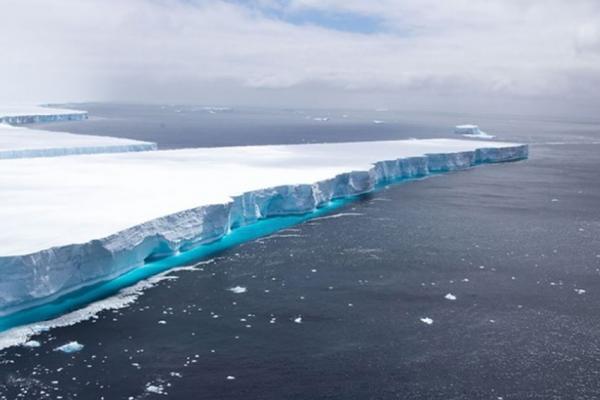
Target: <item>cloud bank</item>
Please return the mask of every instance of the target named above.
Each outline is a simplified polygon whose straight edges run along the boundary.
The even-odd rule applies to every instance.
[[[316,106],[413,106],[417,108],[475,107],[487,104],[492,109],[508,105],[535,104],[554,104],[557,109],[595,108],[600,102],[600,3],[594,0],[444,0],[250,0],[246,1],[162,0],[3,0],[0,41],[3,51],[0,73],[1,102],[110,101],[181,102],[277,105],[302,104]]]

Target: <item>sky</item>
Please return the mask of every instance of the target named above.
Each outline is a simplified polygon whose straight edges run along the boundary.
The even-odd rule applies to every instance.
[[[143,0],[2,0],[0,91],[0,103],[26,103],[103,101],[313,107],[400,108],[441,111],[519,111],[594,114],[600,103],[600,1],[594,0]]]

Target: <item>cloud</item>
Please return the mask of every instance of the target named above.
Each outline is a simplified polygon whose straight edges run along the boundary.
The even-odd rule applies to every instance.
[[[96,0],[4,0],[0,38],[3,54],[0,66],[1,101],[108,100],[210,102],[211,97],[234,104],[241,99],[279,102],[281,98],[291,99],[296,92],[304,102],[309,88],[318,96],[321,91],[341,103],[351,97],[398,99],[411,96],[424,102],[435,97],[471,99],[501,98],[574,100],[597,103],[599,94],[581,88],[600,79],[600,36],[596,21],[600,20],[600,5],[594,0],[508,0],[486,1],[448,0],[443,2],[431,0],[267,0],[241,1],[169,0],[131,0],[120,2]]]

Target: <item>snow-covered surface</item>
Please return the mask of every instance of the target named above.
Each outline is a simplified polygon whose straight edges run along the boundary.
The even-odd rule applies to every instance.
[[[156,143],[145,142],[127,139],[101,136],[82,135],[60,132],[53,132],[12,126],[7,124],[0,124],[0,162],[5,159],[16,158],[50,157],[57,156],[81,154],[110,153],[123,152],[156,150]]]
[[[333,199],[371,191],[376,184],[386,180],[420,177],[433,173],[467,168],[480,163],[512,161],[527,158],[527,146],[508,143],[443,139],[278,146],[256,146],[90,155],[70,157],[2,160],[0,165],[0,219],[3,228],[0,232],[0,270],[4,278],[0,282],[0,315],[41,299],[70,291],[89,283],[120,274],[142,265],[149,256],[169,254],[218,239],[237,226],[250,224],[261,218],[278,215],[309,212]]]

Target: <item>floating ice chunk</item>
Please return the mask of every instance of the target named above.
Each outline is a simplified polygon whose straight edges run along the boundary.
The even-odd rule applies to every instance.
[[[456,296],[450,293],[449,293],[444,296],[445,299],[453,301],[457,299]]]
[[[423,317],[425,318],[420,318],[420,321],[428,325],[429,325],[433,324],[434,320],[428,317]]]
[[[383,124],[386,122],[382,120],[373,120],[373,123],[376,124]]]
[[[158,323],[159,324],[163,325],[168,323],[164,320],[159,320]]]
[[[225,378],[228,380],[234,380],[236,379],[235,376],[230,376],[232,375],[228,376]]]
[[[150,384],[150,383],[146,385],[146,389],[145,389],[147,392],[156,394],[165,395],[166,393],[164,390],[164,386],[159,384]]]
[[[247,292],[247,288],[245,287],[240,286],[236,286],[229,289],[228,290],[236,294],[241,294]]]
[[[302,323],[302,316],[299,316],[293,319],[294,323],[298,323],[298,324]]]
[[[24,343],[23,346],[31,348],[36,348],[41,346],[40,342],[35,340],[31,340]]]
[[[582,289],[574,289],[577,294],[581,295],[586,293],[586,290]]]
[[[66,353],[72,353],[77,352],[83,349],[84,345],[81,344],[76,341],[73,341],[58,347],[53,350],[58,351],[60,351]]]

